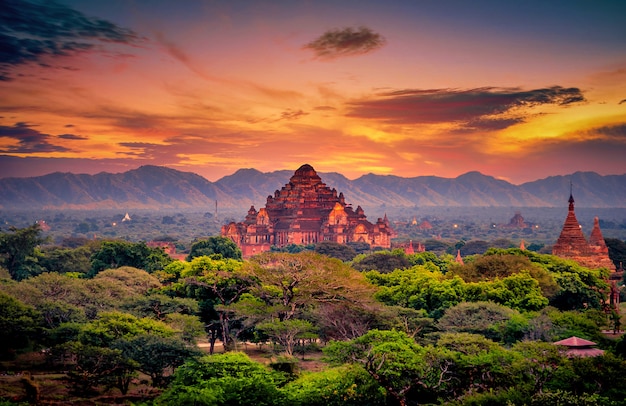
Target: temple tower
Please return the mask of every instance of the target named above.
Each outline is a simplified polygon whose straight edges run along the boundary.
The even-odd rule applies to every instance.
[[[363,210],[359,205],[355,210],[345,200],[343,193],[338,194],[336,189],[328,188],[311,165],[306,164],[299,167],[286,185],[267,197],[266,205],[257,212],[255,208],[251,207],[244,221],[237,223],[233,222],[222,227],[221,234],[232,239],[242,250],[243,256],[247,257],[270,250],[272,246],[284,247],[290,244],[304,245],[313,244],[323,241],[330,241],[339,243],[362,242],[368,243],[371,247],[390,248],[391,238],[395,235],[386,216],[375,223],[368,221]]]

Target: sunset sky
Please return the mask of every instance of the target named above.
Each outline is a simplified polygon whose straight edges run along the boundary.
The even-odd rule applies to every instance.
[[[433,1],[295,0],[291,1],[187,0],[69,0],[49,1],[1,0],[0,5],[0,177],[41,175],[56,171],[81,173],[122,172],[148,163],[196,173],[214,181],[241,168],[254,168],[266,172],[311,164],[318,172],[339,172],[352,179],[368,173],[413,177],[427,175],[454,177],[473,170],[517,184],[554,175],[593,170],[601,174],[626,174],[626,1]]]

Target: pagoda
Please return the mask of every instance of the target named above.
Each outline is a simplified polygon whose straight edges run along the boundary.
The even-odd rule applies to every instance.
[[[283,247],[292,244],[313,244],[323,241],[331,241],[343,244],[351,242],[361,242],[369,244],[373,248],[391,248],[391,239],[395,234],[390,226],[386,215],[375,223],[368,222],[363,209],[359,206],[355,209],[345,202],[344,195],[326,186],[311,165],[306,164],[298,168],[287,184],[267,197],[266,206],[257,210],[252,205],[243,222],[235,222],[222,226],[221,235],[232,239],[242,251],[244,258],[269,250],[272,246]]]
[[[556,243],[552,249],[552,254],[562,258],[571,259],[588,268],[598,268],[603,267],[615,272],[615,266],[609,257],[607,247],[600,229],[598,216],[594,220],[594,226],[589,241],[585,238],[580,225],[577,220],[574,208],[575,201],[571,192],[570,192],[568,213],[560,235]]]

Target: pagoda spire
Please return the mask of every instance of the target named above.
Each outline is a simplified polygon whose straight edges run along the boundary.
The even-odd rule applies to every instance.
[[[556,243],[553,247],[552,253],[557,256],[562,255],[568,255],[586,253],[589,251],[589,246],[585,237],[582,232],[581,227],[576,217],[574,206],[574,200],[572,192],[572,185],[570,181],[570,196],[568,200],[569,204],[569,210],[560,235]]]
[[[457,255],[455,259],[455,261],[461,265],[464,265],[464,262],[462,257],[460,253],[460,249],[457,250]]]

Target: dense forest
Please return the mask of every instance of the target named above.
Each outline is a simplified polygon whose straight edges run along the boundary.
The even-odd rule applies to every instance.
[[[362,245],[347,246],[327,242],[264,253],[244,260],[235,243],[219,236],[194,241],[185,261],[173,260],[161,249],[123,240],[82,240],[62,246],[49,244],[37,225],[0,232],[0,405],[8,404],[265,405],[626,405],[626,342],[622,335],[623,312],[608,303],[610,269],[586,269],[575,262],[529,250],[490,247],[480,254],[466,255],[460,264],[451,254],[427,252],[407,254],[401,249],[372,252]],[[593,357],[568,357],[564,348],[553,343],[574,336],[595,342],[604,354]],[[626,242],[611,240],[611,258],[618,263],[626,256]]]

